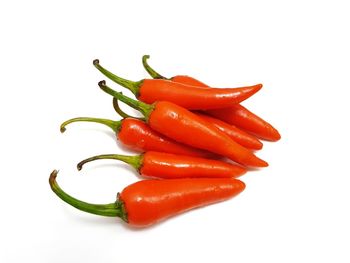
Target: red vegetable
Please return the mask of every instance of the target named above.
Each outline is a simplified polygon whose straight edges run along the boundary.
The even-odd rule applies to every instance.
[[[260,150],[263,146],[263,145],[256,137],[245,132],[239,129],[233,125],[229,125],[229,124],[219,119],[206,115],[207,114],[196,113],[198,116],[207,121],[211,123],[220,130],[229,136],[230,138],[238,143],[243,146],[250,149],[256,150]]]
[[[237,143],[210,123],[204,120],[195,114],[177,105],[170,102],[162,101],[157,102],[152,105],[131,99],[111,89],[105,85],[105,81],[101,81],[99,85],[101,89],[132,107],[140,111],[145,117],[147,122],[151,128],[177,141],[197,148],[206,150],[229,158],[234,161],[247,166],[260,167],[269,166],[266,162],[258,158],[250,151]]]
[[[197,112],[195,112],[196,115],[207,121],[211,123],[220,130],[225,133],[235,141],[241,145],[247,148],[257,150],[261,149],[263,145],[256,137],[245,132],[232,125],[227,124],[227,123],[213,117]],[[133,117],[121,110],[118,104],[118,100],[115,98],[113,98],[113,105],[115,110],[118,114],[124,118],[131,118]]]
[[[146,79],[136,82],[124,79],[117,76],[107,70],[100,65],[98,60],[94,60],[94,64],[97,69],[106,76],[115,82],[130,90],[140,100],[146,103],[153,103],[156,101],[169,101],[188,109],[195,110],[211,109],[228,107],[240,102],[248,98],[260,90],[262,86],[261,84],[247,87],[235,88],[210,88],[212,89],[191,86],[167,80],[159,79]]]
[[[79,171],[85,163],[96,160],[105,159],[113,159],[122,161],[132,166],[142,175],[148,177],[152,177],[165,179],[205,177],[210,178],[237,177],[247,172],[244,168],[221,161],[195,157],[148,151],[140,155],[131,156],[115,154],[97,155],[81,161],[77,166]]]
[[[185,179],[159,180],[145,180],[139,181],[128,186],[117,196],[117,200],[112,203],[103,205],[99,204],[91,204],[78,200],[64,192],[56,182],[57,172],[56,170],[51,173],[49,181],[52,191],[65,202],[80,210],[90,213],[104,216],[115,217],[119,217],[132,226],[145,227],[156,223],[167,218],[189,210],[195,208],[226,200],[240,193],[245,188],[245,184],[237,179],[227,178],[207,178]]]
[[[111,128],[116,134],[118,139],[126,146],[134,150],[143,152],[144,151],[155,151],[194,156],[201,157],[213,157],[211,153],[182,144],[170,139],[159,133],[153,130],[144,122],[140,120],[131,118],[126,118],[119,121],[114,121],[106,119],[83,117],[75,118],[65,121],[61,126],[61,132],[65,132],[65,126],[71,123],[83,121],[101,123]]]
[[[279,140],[281,137],[278,131],[269,123],[247,109],[241,105],[235,104],[228,108],[224,108],[213,110],[205,111],[209,114],[228,123],[229,124],[234,125],[249,132],[250,133],[256,135],[256,136],[266,140],[275,141]],[[169,80],[185,84],[190,85],[201,87],[205,87],[209,88],[209,86],[205,84],[194,78],[187,76],[180,75],[170,78]],[[158,73],[152,68],[148,65],[147,60],[149,57],[148,55],[144,55],[142,59],[143,65],[146,70],[153,78],[158,79],[167,79]]]
[[[229,108],[211,110],[205,111],[209,114],[230,124],[236,125],[254,135],[263,139],[271,141],[275,141],[280,140],[281,136],[277,130],[270,124],[241,105],[237,104]]]

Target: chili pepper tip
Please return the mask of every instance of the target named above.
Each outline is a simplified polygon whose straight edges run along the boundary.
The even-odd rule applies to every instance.
[[[93,65],[95,65],[99,64],[99,59],[94,59],[93,61]]]

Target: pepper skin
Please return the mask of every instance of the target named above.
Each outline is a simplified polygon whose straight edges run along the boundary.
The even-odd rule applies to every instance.
[[[204,206],[229,199],[237,195],[245,189],[245,184],[237,179],[227,178],[207,178],[185,179],[159,180],[145,180],[139,181],[128,186],[118,195],[118,199],[113,203],[103,205],[99,204],[92,204],[81,201],[65,193],[59,186],[56,181],[57,173],[56,169],[51,174],[49,179],[50,187],[55,194],[65,202],[80,210],[90,213],[104,216],[115,217],[119,217],[132,226],[139,227],[147,227],[165,219],[198,207]]]
[[[212,124],[220,130],[226,134],[232,139],[241,145],[247,148],[254,150],[258,150],[262,149],[263,145],[256,137],[245,132],[239,129],[235,126],[227,123],[219,119],[206,115],[207,114],[196,113],[198,116]]]
[[[187,110],[173,103],[165,101],[160,101],[151,105],[131,99],[113,90],[105,85],[105,81],[100,81],[99,85],[101,89],[132,107],[140,111],[145,117],[147,122],[151,128],[170,138],[190,146],[208,151],[227,157],[232,160],[246,166],[259,167],[266,167],[268,164],[254,155],[251,151],[245,148],[234,141],[227,135],[216,128],[213,124],[209,123],[198,116],[194,113]]]
[[[205,88],[195,87],[179,83],[166,80],[149,79],[145,79],[140,88],[138,99],[146,103],[153,103],[157,101],[168,101],[191,110],[196,110],[200,109],[203,110],[228,107],[241,102],[250,97],[261,89],[262,85],[260,84],[252,86],[232,89],[226,88],[213,88],[209,89]]]
[[[211,123],[220,130],[225,133],[232,139],[241,145],[247,148],[254,150],[259,150],[261,149],[263,145],[256,137],[245,132],[239,129],[233,125],[230,125],[223,121],[202,113],[200,112],[194,112],[203,119]],[[113,106],[115,110],[118,114],[124,118],[133,118],[133,117],[126,113],[119,107],[118,100],[115,98],[113,98]]]
[[[277,130],[269,123],[239,104],[236,104],[231,107],[213,110],[205,111],[209,114],[232,125],[234,125],[262,139],[271,141],[275,141],[280,140],[281,136]],[[209,86],[198,80],[189,76],[179,75],[171,78],[169,80],[189,85],[201,87],[205,87],[209,88]],[[148,65],[147,60],[149,57],[149,55],[144,55],[142,59],[143,66],[146,70],[153,78],[160,79],[168,79],[161,75]]]
[[[128,223],[133,225],[144,226],[148,226],[156,223],[164,219],[189,210],[195,208],[226,200],[238,194],[244,190],[245,186],[243,182],[236,179],[224,178],[200,178],[196,179],[184,179],[162,180],[148,180],[140,181],[132,185],[125,188],[119,197],[124,201],[126,210],[128,214]]]
[[[142,176],[147,177],[165,179],[190,178],[201,178],[205,177],[210,178],[228,178],[242,176],[246,171],[245,169],[239,166],[227,163],[223,161],[194,157],[190,156],[178,155],[160,152],[149,151],[143,154],[133,156],[114,154],[107,154],[94,156],[81,161],[77,166],[78,170],[81,170],[84,164],[95,160],[108,159],[112,159],[122,161],[128,164],[138,171]]]
[[[241,105],[237,104],[229,108],[211,110],[205,111],[210,115],[214,116],[214,117],[224,121],[227,123],[238,126],[244,130],[262,139],[272,141],[278,141],[281,137],[278,131],[272,125],[250,111]]]
[[[129,148],[140,152],[149,151],[155,151],[164,152],[183,155],[187,155],[199,157],[214,157],[211,153],[182,144],[170,139],[159,133],[153,130],[144,122],[140,120],[132,118],[126,118],[119,121],[114,121],[106,119],[83,117],[69,119],[63,123],[60,128],[61,132],[65,132],[65,126],[70,123],[81,121],[95,122],[103,124],[111,128],[116,133],[117,139]]]
[[[262,88],[262,84],[259,84],[252,86],[237,88],[212,88],[196,87],[168,80],[160,79],[146,79],[136,82],[135,82],[120,78],[107,70],[100,65],[98,60],[94,60],[93,64],[99,71],[112,80],[133,92],[138,99],[146,103],[153,103],[157,101],[170,101],[187,109],[194,110],[201,110],[228,107],[241,102],[250,97]]]

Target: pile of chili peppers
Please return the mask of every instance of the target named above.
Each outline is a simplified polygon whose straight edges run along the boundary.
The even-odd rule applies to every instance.
[[[110,88],[105,81],[100,81],[99,86],[103,91],[113,96],[113,108],[123,118],[117,121],[106,119],[87,117],[73,118],[62,123],[61,132],[65,131],[67,125],[74,122],[86,121],[103,124],[111,128],[116,134],[117,139],[124,145],[142,154],[136,155],[105,154],[91,157],[80,162],[77,166],[79,171],[86,163],[100,159],[113,159],[127,163],[146,178],[128,186],[118,193],[116,202],[108,204],[92,204],[81,201],[65,193],[56,182],[57,170],[51,173],[49,181],[52,191],[65,202],[83,211],[104,216],[119,217],[127,223],[133,226],[145,227],[172,216],[194,208],[225,200],[237,195],[245,189],[245,184],[236,178],[246,173],[248,169],[268,166],[268,163],[256,156],[254,152],[263,148],[261,140],[276,141],[280,139],[280,134],[273,126],[241,105],[240,103],[253,95],[262,88],[261,84],[237,88],[217,88],[211,87],[191,77],[180,75],[169,78],[163,77],[147,64],[149,56],[145,55],[142,59],[143,65],[152,78],[134,82],[115,75],[100,65],[99,60],[94,60],[93,65],[109,79],[130,90],[135,96],[137,100],[128,97]],[[120,109],[118,100],[141,112],[144,117],[138,118],[130,116]]]

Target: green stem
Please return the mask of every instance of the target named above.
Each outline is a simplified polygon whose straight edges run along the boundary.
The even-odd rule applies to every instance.
[[[83,122],[81,121],[89,122],[93,122],[103,124],[109,127],[115,132],[117,133],[120,130],[121,126],[121,121],[115,121],[107,119],[98,118],[86,117],[80,117],[76,118],[70,119],[62,123],[60,127],[60,131],[63,133],[66,129],[66,125],[67,125],[74,122]]]
[[[149,74],[152,78],[157,79],[169,79],[156,72],[152,67],[151,68],[147,62],[147,58],[148,59],[151,57],[148,55],[144,55],[142,58],[142,63],[145,69]]]
[[[145,121],[145,119],[141,117],[135,117],[130,115],[126,113],[122,110],[121,109],[118,102],[118,98],[117,100],[114,96],[113,98],[113,106],[115,110],[121,117],[125,118],[129,118],[138,119],[144,121]]]
[[[103,155],[97,155],[86,159],[82,161],[77,164],[77,169],[80,170],[82,169],[83,165],[87,163],[92,161],[106,159],[110,159],[122,161],[128,164],[133,167],[138,171],[142,167],[143,159],[143,155],[137,155],[133,156],[114,154],[105,154]]]
[[[135,100],[123,95],[121,92],[118,92],[106,86],[106,82],[103,80],[98,83],[99,87],[104,91],[109,94],[121,101],[125,103],[135,109],[141,112],[145,117],[146,121],[148,121],[148,119],[154,108],[154,105],[144,103],[140,101]]]
[[[56,178],[59,171],[55,170],[50,174],[49,183],[53,192],[61,199],[65,202],[78,209],[85,212],[98,215],[112,217],[119,217],[128,223],[127,215],[123,201],[119,199],[115,203],[105,204],[91,204],[77,199],[69,195],[62,190],[57,183]]]
[[[96,58],[93,62],[93,64],[100,72],[113,81],[122,86],[128,89],[137,97],[139,96],[139,93],[140,87],[142,84],[143,80],[135,82],[136,81],[131,81],[120,77],[114,74],[103,67],[99,64],[99,60],[97,59]]]

